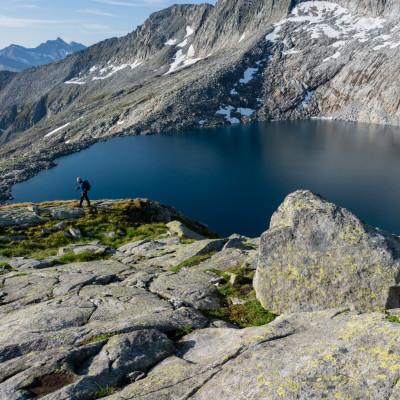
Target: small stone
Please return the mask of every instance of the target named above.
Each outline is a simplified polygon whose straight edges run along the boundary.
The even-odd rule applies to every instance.
[[[27,207],[28,210],[32,212],[36,213],[38,209],[38,206],[36,205],[31,205]]]
[[[246,300],[241,299],[233,297],[230,299],[233,305],[241,305],[246,304]]]
[[[102,235],[105,237],[114,237],[116,236],[116,232],[114,231],[110,232],[102,232]]]
[[[70,228],[69,231],[70,235],[73,237],[81,238],[82,236],[82,235],[81,231],[77,228]]]
[[[71,237],[70,233],[66,231],[62,231],[62,234],[67,237]]]
[[[400,316],[400,308],[395,308],[393,309],[388,309],[387,312],[389,315],[396,316]]]
[[[239,279],[238,275],[233,273],[228,272],[226,273],[230,276],[230,280],[229,281],[231,285],[234,285],[238,283],[238,277]]]
[[[135,371],[128,374],[128,378],[132,383],[144,378],[147,375],[144,372],[140,371]]]
[[[53,228],[60,230],[66,229],[65,228],[67,225],[65,221],[63,221],[53,226]]]

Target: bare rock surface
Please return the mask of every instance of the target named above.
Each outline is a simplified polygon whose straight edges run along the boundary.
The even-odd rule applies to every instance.
[[[398,308],[400,304],[399,288],[400,270],[400,241],[398,237],[371,227],[345,209],[335,205],[309,191],[298,191],[289,195],[271,218],[270,229],[261,236],[259,260],[254,284],[259,298],[264,307],[278,313],[287,311],[321,309],[342,306],[354,307],[360,310],[369,310],[391,308]]]
[[[272,218],[270,228],[260,240],[234,235],[229,238],[186,241],[178,237],[165,236],[166,229],[158,236],[127,243],[107,254],[92,252],[99,260],[61,264],[58,255],[39,259],[18,256],[0,258],[0,400],[24,400],[39,398],[50,400],[91,400],[105,395],[110,400],[252,399],[306,399],[310,398],[392,400],[400,399],[400,341],[399,306],[396,302],[398,238],[370,227],[349,212],[308,191],[298,191],[288,196]],[[246,278],[238,275],[240,270],[253,273],[258,261],[255,287],[263,305],[282,315],[268,324],[241,329],[210,314],[221,310],[226,298],[221,296],[219,285]],[[162,206],[149,202],[148,208],[141,208],[143,215],[135,215],[139,220],[166,221],[177,211],[160,211]],[[232,283],[223,290],[235,290],[229,300],[235,313],[241,313],[251,302],[240,296],[239,288],[254,289],[248,281],[240,286]],[[50,380],[58,385],[37,398],[37,388]],[[76,243],[68,251],[84,246],[101,246],[99,242]],[[387,313],[366,311],[370,308],[381,309],[392,307]],[[301,260],[301,272],[310,269],[310,273],[298,273],[297,260]],[[18,209],[25,215],[25,209],[16,207],[14,221],[18,220]],[[363,289],[363,296],[358,296],[353,286]],[[101,201],[106,210],[114,203]],[[285,300],[272,303],[270,299],[279,299],[278,295]],[[278,261],[279,268],[268,271]],[[55,228],[51,235],[61,233]],[[83,237],[68,240],[87,240]],[[269,278],[270,286],[265,290]]]
[[[159,399],[226,399],[302,399],[311,398],[394,399],[400,366],[400,344],[398,340],[399,326],[389,321],[380,313],[361,314],[340,310],[328,310],[319,312],[304,312],[283,315],[268,325],[240,330],[227,328],[210,328],[197,331],[187,336],[180,342],[176,353],[154,367],[144,380],[130,385],[117,394],[110,396],[108,400]]]

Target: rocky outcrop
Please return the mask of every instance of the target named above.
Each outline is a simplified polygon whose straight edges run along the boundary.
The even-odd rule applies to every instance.
[[[50,202],[39,205],[19,205],[0,209],[0,230],[10,238],[9,247],[19,246],[20,241],[13,240],[6,232],[20,229],[28,232],[22,240],[26,249],[32,229],[55,240],[62,237],[60,229],[66,229],[74,223],[82,227],[81,236],[67,238],[72,244],[55,250],[55,254],[41,259],[18,256],[0,257],[0,399],[20,400],[42,396],[47,399],[88,399],[97,398],[145,377],[149,370],[176,351],[176,339],[182,334],[208,326],[210,322],[199,310],[218,310],[221,302],[217,287],[223,279],[198,261],[195,269],[187,268],[182,262],[201,256],[217,254],[228,259],[232,249],[222,250],[229,239],[206,239],[200,235],[201,240],[185,243],[186,239],[165,227],[165,233],[154,239],[137,240],[116,248],[102,244],[97,241],[91,242],[86,227],[96,228],[93,224],[103,215],[116,221],[117,217],[129,227],[153,224],[158,227],[172,220],[185,232],[193,232],[182,221],[193,229],[200,229],[205,235],[210,232],[203,226],[192,221],[174,209],[149,200],[138,199],[134,200],[110,200],[94,201],[97,211],[74,208],[74,202]],[[238,257],[225,263],[234,266],[237,259],[255,258],[257,248],[247,248],[241,243],[236,245]],[[93,255],[96,261],[78,262],[62,258],[69,254],[74,257],[85,253]],[[114,230],[115,235],[102,237],[106,240],[119,240]],[[242,236],[242,241],[251,240]],[[115,230],[120,234],[117,224]]]
[[[343,307],[308,312],[303,309],[281,315],[267,324],[239,329],[235,325],[215,318],[229,299],[232,315],[244,319],[247,305],[254,304],[254,292],[247,274],[258,267],[255,283],[259,298],[265,295],[262,284],[267,281],[266,260],[279,259],[281,270],[270,270],[271,291],[280,289],[290,308],[295,304],[291,299],[308,292],[299,305],[315,307],[312,291],[307,292],[314,284],[319,284],[316,294],[324,300],[316,306],[332,307],[328,300],[342,295],[349,306],[357,299],[365,306],[367,299],[353,296],[352,283],[370,290],[364,292],[372,306],[385,298],[379,288],[386,283],[384,272],[396,267],[398,239],[369,227],[350,213],[307,191],[299,191],[289,196],[273,216],[270,229],[260,238],[251,239],[236,234],[224,239],[185,239],[182,234],[197,224],[167,206],[145,200],[97,201],[98,212],[84,210],[82,216],[66,213],[65,208],[74,209],[73,203],[52,203],[23,205],[0,209],[4,232],[26,232],[25,238],[8,242],[9,249],[24,249],[31,238],[33,246],[38,237],[67,240],[70,244],[41,259],[25,256],[0,257],[0,400],[21,400],[39,398],[50,400],[85,400],[103,397],[110,400],[199,399],[243,400],[248,399],[306,399],[310,398],[395,400],[400,398],[400,351],[398,318],[379,312],[364,312]],[[107,226],[115,235],[106,235],[101,231],[99,237],[108,243],[119,243],[123,227],[142,229],[155,221],[149,236],[114,247],[90,240],[91,234],[112,217],[116,226]],[[37,226],[26,214],[28,206],[30,212],[45,210],[48,220],[39,220]],[[62,230],[72,226],[81,226],[81,237],[62,237]],[[78,262],[60,257],[81,255],[85,252],[97,257],[93,261]],[[320,266],[316,274],[307,274],[317,262],[328,263],[329,254],[331,263],[325,273]],[[174,235],[176,223],[169,229],[166,222],[178,216],[182,235]],[[51,218],[51,214],[69,216],[66,220]],[[301,271],[295,263],[299,257],[304,264]],[[12,218],[14,227],[3,225]],[[391,314],[399,316],[399,310],[391,310]],[[250,312],[261,313],[261,307]],[[284,261],[292,264],[285,269]]]
[[[241,330],[208,328],[193,333],[184,338],[179,345],[176,353],[152,369],[146,379],[128,386],[118,393],[106,399],[112,400],[155,399],[206,399],[214,398],[227,400],[240,399],[283,399],[287,400],[315,398],[342,399],[397,399],[400,388],[397,384],[400,365],[400,348],[397,340],[398,326],[389,321],[380,313],[362,314],[340,310],[330,310],[325,312],[298,313],[281,316],[267,326]]]
[[[340,306],[355,308],[359,310],[370,310],[400,307],[400,238],[369,226],[345,209],[331,203],[309,191],[298,191],[288,196],[272,217],[270,227],[261,237],[259,260],[254,284],[257,291],[257,295],[264,307],[278,313],[289,311],[322,309]]]

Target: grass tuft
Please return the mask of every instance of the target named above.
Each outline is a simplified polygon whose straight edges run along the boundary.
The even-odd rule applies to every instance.
[[[221,307],[216,310],[208,310],[203,312],[209,319],[220,319],[233,324],[241,328],[264,325],[273,321],[276,317],[276,315],[264,309],[256,297],[255,291],[252,283],[254,276],[254,271],[238,264],[230,268],[226,271],[222,271],[214,269],[205,270],[216,273],[222,277],[223,281],[218,288],[219,295],[221,300]],[[242,300],[244,304],[232,304],[232,298],[236,298]],[[236,275],[234,284],[231,284],[230,281],[232,274]]]
[[[99,388],[94,395],[93,399],[98,399],[114,394],[118,389],[114,387],[110,386],[105,386],[107,387],[99,387]]]
[[[175,272],[179,272],[182,268],[187,267],[191,267],[195,266],[208,259],[212,257],[217,252],[211,252],[207,253],[195,256],[192,257],[171,268],[170,267],[170,271]]]
[[[86,250],[78,254],[74,254],[73,251],[70,251],[65,254],[55,261],[57,262],[55,263],[66,264],[76,262],[86,262],[106,259],[108,257],[104,254],[96,254],[88,250]]]
[[[96,335],[80,343],[79,345],[82,346],[92,343],[101,341],[107,339],[108,339],[114,336],[119,335],[119,333],[115,333],[107,333]]]
[[[400,320],[398,316],[392,315],[387,315],[387,319],[388,319],[392,322],[396,323],[400,323]]]

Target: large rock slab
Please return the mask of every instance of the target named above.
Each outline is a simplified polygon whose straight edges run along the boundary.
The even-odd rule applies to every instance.
[[[154,292],[165,298],[186,304],[196,308],[205,310],[210,309],[218,309],[220,306],[220,301],[215,283],[220,278],[215,274],[193,270],[189,269],[177,273],[171,272],[160,274],[149,286],[150,291]]]
[[[272,217],[269,230],[263,234],[261,240],[258,265],[254,283],[258,298],[264,307],[276,313],[282,313],[286,311],[320,309],[341,306],[354,307],[361,310],[371,310],[400,307],[400,242],[399,238],[369,226],[346,209],[337,206],[309,191],[298,191],[288,196]]]
[[[127,386],[120,392],[107,399],[111,400],[156,399],[169,400],[187,399],[206,400],[211,398],[228,400],[261,399],[283,399],[287,400],[319,398],[338,399],[365,399],[382,400],[389,399],[396,384],[400,369],[400,343],[398,339],[399,325],[388,321],[385,315],[380,313],[361,314],[339,310],[327,310],[322,312],[300,313],[283,315],[267,326],[239,330],[224,328],[216,329],[210,328],[194,332],[182,340],[177,352],[153,368],[145,379]]]

